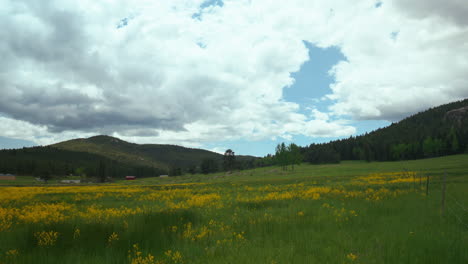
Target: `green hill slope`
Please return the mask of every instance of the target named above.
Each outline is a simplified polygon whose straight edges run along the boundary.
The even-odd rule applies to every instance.
[[[22,175],[33,175],[40,176],[46,174],[61,176],[59,175],[80,174],[76,171],[83,171],[87,176],[118,177],[129,175],[135,175],[141,177],[159,176],[161,174],[177,175],[200,166],[204,160],[213,160],[220,169],[223,159],[223,155],[202,149],[195,149],[172,145],[148,144],[141,145],[127,142],[114,137],[100,135],[88,138],[74,139],[43,147],[26,148],[14,150],[0,150],[0,173],[12,173]],[[237,156],[237,162],[245,163],[252,161],[256,157],[248,156]]]
[[[45,147],[37,147],[18,149],[0,151],[0,173],[10,173],[20,175],[32,175],[38,177],[42,177],[46,175],[55,176],[76,175],[99,176],[101,172],[107,176],[112,178],[121,177],[128,175],[149,176],[156,176],[167,173],[167,170],[156,167],[145,166],[113,160],[104,156],[93,153],[74,151],[47,146]]]
[[[314,163],[323,163],[336,162],[340,160],[378,160],[378,161],[415,159],[433,157],[462,153],[468,150],[468,99],[432,108],[404,119],[387,127],[359,136],[341,140],[334,141],[323,144],[313,144],[302,149],[307,161]]]
[[[85,139],[75,139],[51,145],[53,147],[66,150],[91,153],[103,156],[116,161],[146,166],[168,169],[172,167],[181,167],[185,168],[191,166],[198,166],[205,159],[212,159],[220,161],[224,155],[209,151],[200,149],[192,149],[174,145],[146,144],[141,145],[127,142],[113,137],[101,135]]]

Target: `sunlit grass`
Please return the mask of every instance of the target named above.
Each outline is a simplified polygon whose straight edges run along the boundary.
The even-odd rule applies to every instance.
[[[468,202],[465,192],[468,188],[467,154],[437,159],[406,162],[376,163],[345,163],[341,165],[300,166],[294,171],[286,171],[273,167],[229,174],[221,173],[214,175],[191,175],[166,179],[148,179],[112,184],[81,186],[43,186],[1,187],[0,197],[0,263],[249,263],[468,263],[468,213],[462,209]],[[447,193],[447,211],[441,215],[441,176],[445,170],[448,174]],[[430,173],[429,196],[426,195],[426,176]]]

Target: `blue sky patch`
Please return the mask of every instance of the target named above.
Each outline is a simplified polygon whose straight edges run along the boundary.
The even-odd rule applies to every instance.
[[[127,18],[122,18],[124,19],[120,20],[117,26],[117,30],[118,29],[122,28],[128,25],[129,19]]]
[[[336,80],[328,73],[338,62],[347,60],[338,47],[331,47],[326,49],[320,48],[308,42],[304,42],[309,51],[309,60],[304,63],[299,71],[291,74],[291,76],[295,79],[295,83],[290,87],[285,88],[283,91],[283,97],[286,101],[298,103],[301,107],[301,113],[305,114],[309,112],[309,108],[315,108],[320,111],[326,112],[329,102],[319,100],[323,97],[332,92],[329,86]]]
[[[283,88],[283,97],[285,101],[292,102],[299,104],[300,108],[299,112],[310,117],[311,110],[316,109],[325,113],[329,112],[328,108],[333,102],[329,100],[321,100],[322,97],[331,93],[330,85],[335,82],[334,76],[329,74],[332,67],[341,61],[347,61],[347,59],[338,47],[320,48],[308,42],[304,42],[309,51],[309,60],[302,65],[299,71],[291,74],[296,82],[290,87]],[[293,143],[302,146],[307,146],[313,143],[323,143],[335,140],[349,137],[350,136],[338,137],[310,137],[302,135],[294,135],[291,142],[279,137],[275,139],[268,139],[256,141],[242,140],[228,141],[206,144],[202,148],[211,149],[222,147],[231,148],[237,153],[242,154],[249,153],[250,155],[263,156],[269,153],[274,154],[276,145],[282,142]],[[354,126],[358,135],[389,125],[389,121],[350,121],[349,125]]]
[[[193,14],[192,17],[194,19],[201,19],[203,9],[204,9],[211,6],[220,6],[220,7],[224,6],[224,4],[222,0],[207,0],[201,4],[198,12]]]
[[[10,138],[6,137],[0,136],[0,149],[14,149],[18,148],[27,147],[37,146],[37,144],[31,141],[19,139]]]

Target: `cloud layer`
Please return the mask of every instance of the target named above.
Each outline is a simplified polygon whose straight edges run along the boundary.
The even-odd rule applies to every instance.
[[[205,142],[244,138],[252,140],[299,135],[315,137],[333,137],[353,134],[356,130],[339,119],[377,119],[396,120],[422,109],[468,96],[468,78],[466,72],[468,61],[468,22],[463,14],[467,7],[462,1],[422,1],[418,0],[385,2],[377,9],[374,1],[327,1],[291,1],[286,5],[274,0],[229,0],[220,5],[209,5],[204,1],[191,0],[112,2],[15,0],[0,6],[0,21],[8,30],[0,31],[0,56],[4,58],[0,66],[0,135],[28,139],[43,144],[72,137],[103,133],[116,135],[136,142],[163,142],[197,146]],[[321,47],[338,46],[348,59],[337,64],[330,72],[336,79],[327,98],[330,102],[329,113],[321,113],[315,110],[308,114],[301,114],[299,104],[283,101],[283,89],[294,84],[291,73],[300,70],[301,65],[310,59],[304,40]],[[315,108],[310,104],[302,108]]]

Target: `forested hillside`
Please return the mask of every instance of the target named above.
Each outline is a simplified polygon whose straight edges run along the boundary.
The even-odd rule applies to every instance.
[[[148,176],[157,176],[161,174],[179,175],[184,172],[199,172],[208,173],[220,170],[242,169],[268,165],[274,163],[280,164],[281,155],[269,156],[260,160],[250,156],[236,156],[235,162],[227,166],[225,156],[207,150],[187,148],[173,145],[146,144],[142,145],[126,142],[117,138],[106,136],[96,136],[89,138],[66,141],[49,146],[0,151],[0,173],[10,173],[22,175],[50,176],[59,175],[84,175],[98,177],[103,181],[108,177],[120,177],[125,175]],[[391,161],[423,158],[462,153],[468,151],[468,99],[440,106],[414,115],[391,125],[363,135],[321,144],[313,144],[299,149],[301,155],[295,152],[297,157],[301,156],[303,160],[312,163],[334,163],[344,160]],[[295,158],[293,164],[300,163],[298,158]]]
[[[452,103],[429,109],[429,110],[416,114],[390,126],[359,136],[330,142],[323,144],[312,144],[302,149],[305,161],[313,163],[331,163],[343,160],[391,161],[396,160],[416,159],[462,153],[467,151],[468,143],[468,99]]]
[[[57,176],[73,175],[97,177],[122,177],[126,175],[149,176],[157,176],[161,174],[166,174],[167,170],[161,169],[156,167],[144,166],[121,162],[107,158],[103,156],[90,153],[70,151],[47,146],[48,147],[37,147],[18,149],[0,151],[0,173],[10,173],[20,175],[31,175],[45,178]]]
[[[0,150],[0,173],[9,173],[21,175],[34,175],[40,177],[72,175],[82,175],[97,177],[103,181],[108,177],[112,178],[128,175],[143,177],[157,176],[164,174],[176,176],[186,172],[194,173],[199,172],[209,173],[224,169],[224,155],[201,149],[194,149],[173,145],[147,144],[141,145],[127,142],[114,137],[100,135],[88,138],[75,139],[43,147],[37,147],[9,150]],[[249,156],[236,156],[233,169],[252,168],[254,164],[255,157]],[[205,168],[208,163],[209,167]]]
[[[218,160],[222,159],[222,155],[207,150],[187,148],[173,145],[151,144],[145,144],[141,145],[127,142],[114,137],[106,136],[102,135],[88,138],[75,139],[55,144],[51,147],[72,151],[75,151],[91,153],[107,157],[118,161],[146,166],[152,166],[167,169],[174,167],[188,167],[194,165],[199,165],[203,159],[209,158]]]

